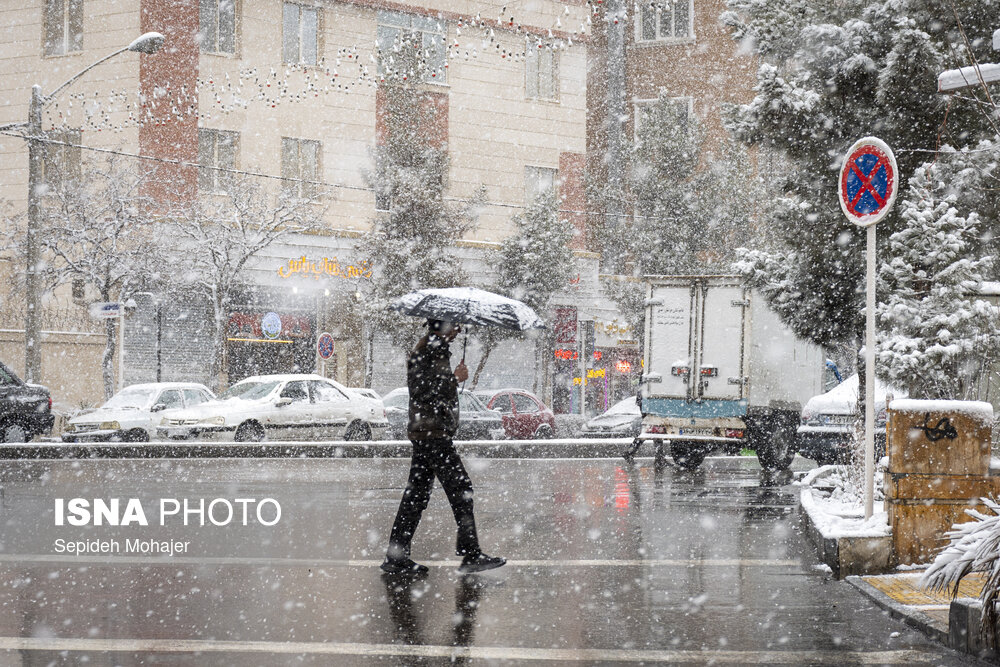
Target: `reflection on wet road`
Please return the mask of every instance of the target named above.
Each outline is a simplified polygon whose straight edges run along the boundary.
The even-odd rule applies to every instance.
[[[789,474],[766,476],[752,459],[715,458],[694,472],[655,468],[649,460],[630,467],[611,459],[467,461],[476,489],[476,514],[484,549],[509,558],[509,566],[483,575],[459,576],[454,554],[454,522],[442,491],[437,488],[414,542],[414,558],[431,566],[430,575],[414,580],[383,576],[378,568],[409,463],[404,459],[5,462],[1,475],[2,527],[0,539],[0,665],[89,660],[91,664],[632,664],[642,662],[764,664],[964,664],[963,659],[888,617],[849,587],[824,576],[802,534]],[[54,525],[56,498],[137,500],[149,524]],[[280,522],[264,526],[250,511],[245,526],[237,502],[268,498],[281,506]],[[119,545],[119,551],[76,553],[58,552],[58,542]],[[171,556],[129,549],[151,542],[188,544]],[[166,514],[161,521],[161,502],[188,500],[188,514]]]

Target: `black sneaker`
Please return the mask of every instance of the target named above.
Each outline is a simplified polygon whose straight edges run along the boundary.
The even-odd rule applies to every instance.
[[[478,553],[466,555],[463,559],[462,563],[459,568],[459,571],[465,573],[471,573],[484,571],[498,568],[502,566],[506,563],[506,559],[501,557],[492,557],[480,552],[476,552]]]
[[[422,575],[429,573],[428,567],[415,562],[410,559],[392,559],[386,558],[380,567],[385,572],[391,574],[399,574]]]

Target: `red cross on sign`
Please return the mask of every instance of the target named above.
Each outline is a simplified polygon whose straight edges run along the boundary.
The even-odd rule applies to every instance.
[[[857,225],[866,227],[876,223],[886,215],[893,205],[897,190],[897,165],[891,149],[882,141],[873,137],[867,137],[855,143],[848,152],[842,166],[838,183],[839,200],[843,211],[850,221]]]

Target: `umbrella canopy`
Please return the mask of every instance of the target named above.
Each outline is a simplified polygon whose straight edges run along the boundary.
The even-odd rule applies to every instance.
[[[497,326],[509,329],[518,330],[545,328],[544,324],[532,308],[519,301],[476,288],[466,287],[425,289],[404,295],[396,300],[390,307],[407,315],[484,326]]]

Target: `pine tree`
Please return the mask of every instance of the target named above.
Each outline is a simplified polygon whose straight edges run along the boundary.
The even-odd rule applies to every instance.
[[[888,239],[889,260],[880,271],[880,293],[885,296],[876,313],[879,326],[878,363],[877,369],[889,385],[908,389],[910,397],[934,399],[974,399],[976,371],[997,342],[997,326],[1000,322],[996,307],[971,295],[994,266],[993,256],[976,258],[971,251],[979,245],[979,214],[960,215],[954,206],[957,196],[932,165],[919,167],[911,179],[908,195],[899,208],[905,226]]]
[[[995,0],[959,0],[945,5],[935,0],[846,0],[838,3],[825,0],[729,0],[730,11],[722,16],[737,38],[762,58],[754,101],[730,110],[729,125],[745,143],[762,147],[766,153],[763,167],[782,196],[765,211],[766,222],[776,237],[773,248],[746,254],[738,266],[793,330],[821,346],[857,348],[863,329],[863,291],[856,288],[864,282],[864,231],[850,225],[838,205],[836,180],[843,155],[853,142],[865,135],[877,135],[895,149],[899,166],[900,192],[905,192],[908,178],[928,155],[911,149],[935,150],[939,136],[956,147],[970,146],[992,133],[989,120],[973,101],[952,100],[936,92],[936,76],[944,69],[968,64],[970,51],[983,63],[992,57],[988,38],[995,28]],[[988,209],[979,208],[983,198],[965,192],[955,204],[958,211],[976,211],[993,220],[997,202],[987,203]],[[901,225],[898,210],[879,223],[880,241]],[[970,39],[967,50],[956,16]]]
[[[544,191],[529,204],[523,215],[514,216],[512,220],[517,232],[504,240],[499,251],[491,262],[497,278],[491,290],[527,304],[543,317],[553,294],[567,285],[573,271],[573,256],[569,246],[574,232],[572,224],[559,216],[559,199],[553,191]],[[472,389],[476,387],[490,355],[499,343],[508,338],[522,334],[489,326],[479,333],[482,353],[472,378]]]

